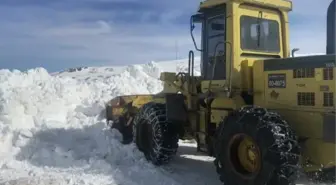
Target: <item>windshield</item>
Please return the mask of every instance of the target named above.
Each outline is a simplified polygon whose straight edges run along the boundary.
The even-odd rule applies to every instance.
[[[241,48],[244,50],[249,50],[267,52],[280,52],[279,28],[278,22],[273,20],[263,19],[255,17],[245,16],[241,16],[240,20],[241,22]]]

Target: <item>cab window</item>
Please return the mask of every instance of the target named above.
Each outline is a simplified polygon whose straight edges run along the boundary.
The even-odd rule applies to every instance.
[[[241,16],[240,20],[241,28],[240,33],[241,31],[241,49],[246,50],[258,51],[263,52],[280,52],[279,25],[277,21],[247,16]]]
[[[207,74],[206,79],[218,80],[222,80],[226,78],[226,69],[225,56],[225,44],[223,43],[225,40],[225,14],[220,14],[213,16],[209,17],[206,21],[207,26],[206,37],[206,41],[207,59],[206,57],[207,63]]]

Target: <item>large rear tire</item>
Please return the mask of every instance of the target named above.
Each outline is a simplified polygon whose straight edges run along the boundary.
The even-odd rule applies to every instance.
[[[220,177],[220,179],[224,184],[235,185],[245,184],[258,185],[286,185],[293,184],[297,177],[299,169],[299,161],[300,151],[296,136],[286,122],[278,114],[259,107],[246,106],[239,110],[235,111],[223,120],[218,128],[217,137],[215,145],[215,162],[216,170]]]
[[[133,134],[134,140],[139,150],[143,152],[147,160],[151,161],[155,165],[160,165],[168,163],[175,155],[177,151],[178,147],[178,140],[179,138],[177,125],[173,123],[168,122],[166,118],[166,108],[164,104],[154,103],[151,102],[144,105],[140,110],[134,119],[133,126]]]

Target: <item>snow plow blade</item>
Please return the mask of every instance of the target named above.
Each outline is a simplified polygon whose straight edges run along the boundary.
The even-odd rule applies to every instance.
[[[108,126],[112,129],[116,129],[122,134],[123,138],[123,142],[124,144],[128,144],[132,142],[133,137],[132,130],[132,121],[134,117],[138,111],[141,106],[153,100],[155,96],[151,95],[128,95],[124,96],[119,96],[114,98],[108,102],[107,102],[105,106],[106,108],[106,118]]]

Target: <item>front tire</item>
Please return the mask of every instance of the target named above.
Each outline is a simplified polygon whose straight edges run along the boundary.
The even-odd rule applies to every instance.
[[[151,161],[155,165],[160,165],[168,163],[176,154],[178,147],[178,140],[179,138],[177,126],[173,123],[168,122],[166,118],[166,108],[164,104],[154,103],[150,102],[150,103],[144,105],[136,116],[134,120],[133,129],[134,133],[133,134],[135,143],[140,151],[143,152],[147,160]]]
[[[224,184],[237,185],[243,184],[264,185],[286,185],[293,184],[297,178],[297,174],[299,170],[299,146],[294,133],[285,121],[277,114],[262,108],[247,106],[231,114],[222,121],[219,127],[215,148],[216,155],[215,160],[216,170],[220,177],[220,179]]]

